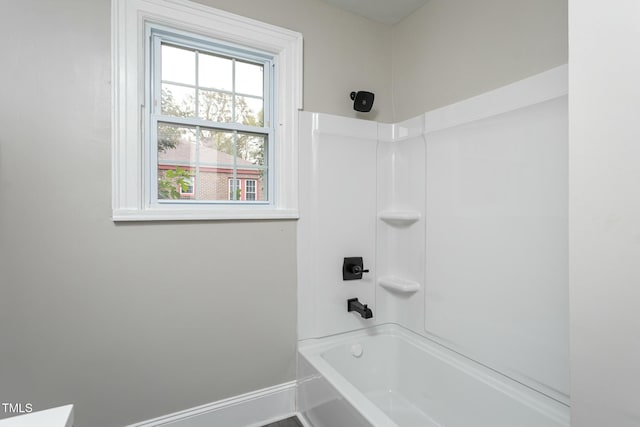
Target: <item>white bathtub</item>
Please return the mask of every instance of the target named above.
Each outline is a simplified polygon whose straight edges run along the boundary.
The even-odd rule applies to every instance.
[[[569,411],[567,406],[397,325],[383,325],[367,329],[330,337],[303,341],[300,345],[300,367],[299,406],[308,423],[315,426],[436,427],[569,427]]]

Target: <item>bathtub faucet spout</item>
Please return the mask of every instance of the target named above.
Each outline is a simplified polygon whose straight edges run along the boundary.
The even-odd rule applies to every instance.
[[[368,319],[373,317],[372,309],[368,308],[367,304],[363,304],[358,301],[358,298],[352,298],[347,300],[347,308],[348,312],[355,311],[360,314],[363,319]]]

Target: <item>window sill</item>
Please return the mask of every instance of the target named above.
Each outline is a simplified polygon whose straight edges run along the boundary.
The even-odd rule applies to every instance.
[[[139,210],[130,210],[122,209],[113,211],[112,220],[116,222],[143,221],[204,221],[227,220],[267,220],[290,219],[298,219],[299,215],[298,210],[288,209],[250,209],[245,210],[234,208],[232,209],[206,209],[154,210],[153,209]]]

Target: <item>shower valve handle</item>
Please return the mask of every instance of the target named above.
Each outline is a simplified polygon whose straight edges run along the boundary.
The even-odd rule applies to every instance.
[[[345,257],[344,259],[342,271],[343,275],[343,280],[358,280],[362,279],[363,273],[367,273],[370,271],[368,269],[364,269],[364,263],[362,257]]]
[[[353,265],[351,269],[351,271],[353,274],[357,274],[368,273],[369,271],[369,269],[363,269],[363,267],[359,265]]]

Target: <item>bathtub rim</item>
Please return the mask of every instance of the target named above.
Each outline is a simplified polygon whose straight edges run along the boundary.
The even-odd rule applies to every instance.
[[[323,356],[326,351],[341,346],[351,344],[359,340],[377,336],[390,336],[400,339],[417,348],[493,388],[505,394],[516,401],[546,416],[557,423],[569,427],[570,423],[570,406],[566,403],[558,400],[453,350],[434,340],[416,333],[396,323],[385,323],[365,328],[318,338],[310,338],[298,341],[298,351],[332,386],[336,388],[351,405],[358,410],[365,419],[373,425],[398,426],[395,422],[367,398],[363,393],[340,374]]]

